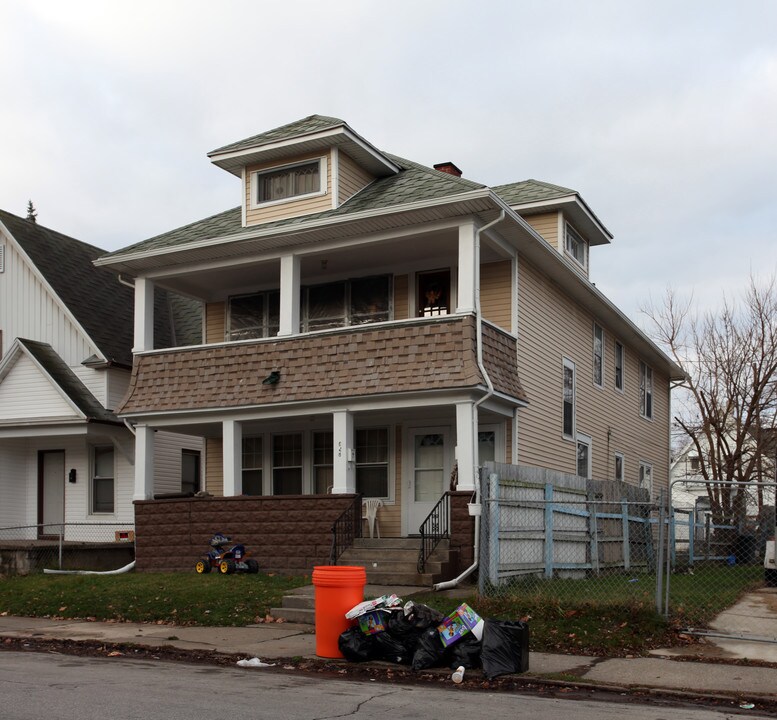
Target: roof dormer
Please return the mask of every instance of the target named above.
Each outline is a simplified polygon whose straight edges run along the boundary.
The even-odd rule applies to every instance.
[[[313,214],[337,208],[375,179],[399,173],[400,169],[393,161],[357,134],[343,121],[336,118],[314,115],[218,149],[208,154],[214,164],[242,178],[243,184],[243,225],[248,226],[276,220]]]

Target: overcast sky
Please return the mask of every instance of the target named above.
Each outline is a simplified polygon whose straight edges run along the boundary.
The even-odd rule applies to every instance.
[[[771,0],[636,1],[518,0],[468,2],[452,0],[177,1],[1,0],[0,17],[0,208],[22,216],[32,198],[42,224],[111,251],[239,204],[239,179],[209,164],[207,151],[314,113],[338,116],[379,148],[425,164],[453,160],[468,179],[492,185],[533,178],[575,188],[615,236],[613,244],[592,249],[591,276],[599,288],[641,325],[637,308],[670,285],[712,306],[724,291],[735,294],[752,271],[767,277],[777,270],[777,4]]]

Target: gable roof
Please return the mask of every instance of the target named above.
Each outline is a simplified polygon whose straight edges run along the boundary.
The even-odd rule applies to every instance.
[[[121,425],[123,423],[112,411],[106,410],[49,344],[27,339],[17,338],[15,342],[19,348],[19,352],[26,352],[61,392],[82,415],[87,422],[97,422]],[[3,362],[4,369],[11,364],[16,353],[11,349]]]
[[[7,212],[0,210],[0,220],[103,355],[107,361],[129,367],[132,363],[134,291],[121,284],[115,274],[108,270],[94,267],[93,261],[105,254],[103,250]]]
[[[532,202],[545,201],[558,198],[578,195],[577,191],[557,185],[532,179],[492,187],[493,191],[509,204],[514,205]]]

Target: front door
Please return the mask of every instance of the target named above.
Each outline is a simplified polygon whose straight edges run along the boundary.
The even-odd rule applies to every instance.
[[[447,428],[414,428],[409,431],[408,443],[407,504],[407,535],[419,535],[419,528],[445,491],[449,489],[450,476],[449,441]]]
[[[53,525],[61,525],[64,521],[65,479],[65,452],[61,450],[40,451],[38,455],[38,522],[41,526],[39,534],[44,535],[55,535],[60,533],[60,527],[45,527]]]

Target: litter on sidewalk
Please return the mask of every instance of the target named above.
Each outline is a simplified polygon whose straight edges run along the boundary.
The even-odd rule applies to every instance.
[[[237,661],[237,665],[240,667],[258,668],[269,667],[273,667],[276,663],[265,663],[261,661],[258,657],[254,657],[249,659],[245,659]]]
[[[483,668],[484,675],[490,679],[506,674],[526,672],[529,668],[528,651],[529,632],[528,623],[521,621],[483,619],[465,602],[447,616],[426,605],[409,601],[402,606],[402,601],[395,595],[386,595],[357,604],[344,615],[352,625],[339,636],[338,643],[339,650],[348,661],[359,662],[382,660],[410,666],[415,670],[446,666],[455,671],[452,676],[453,682],[460,683],[466,669]]]

